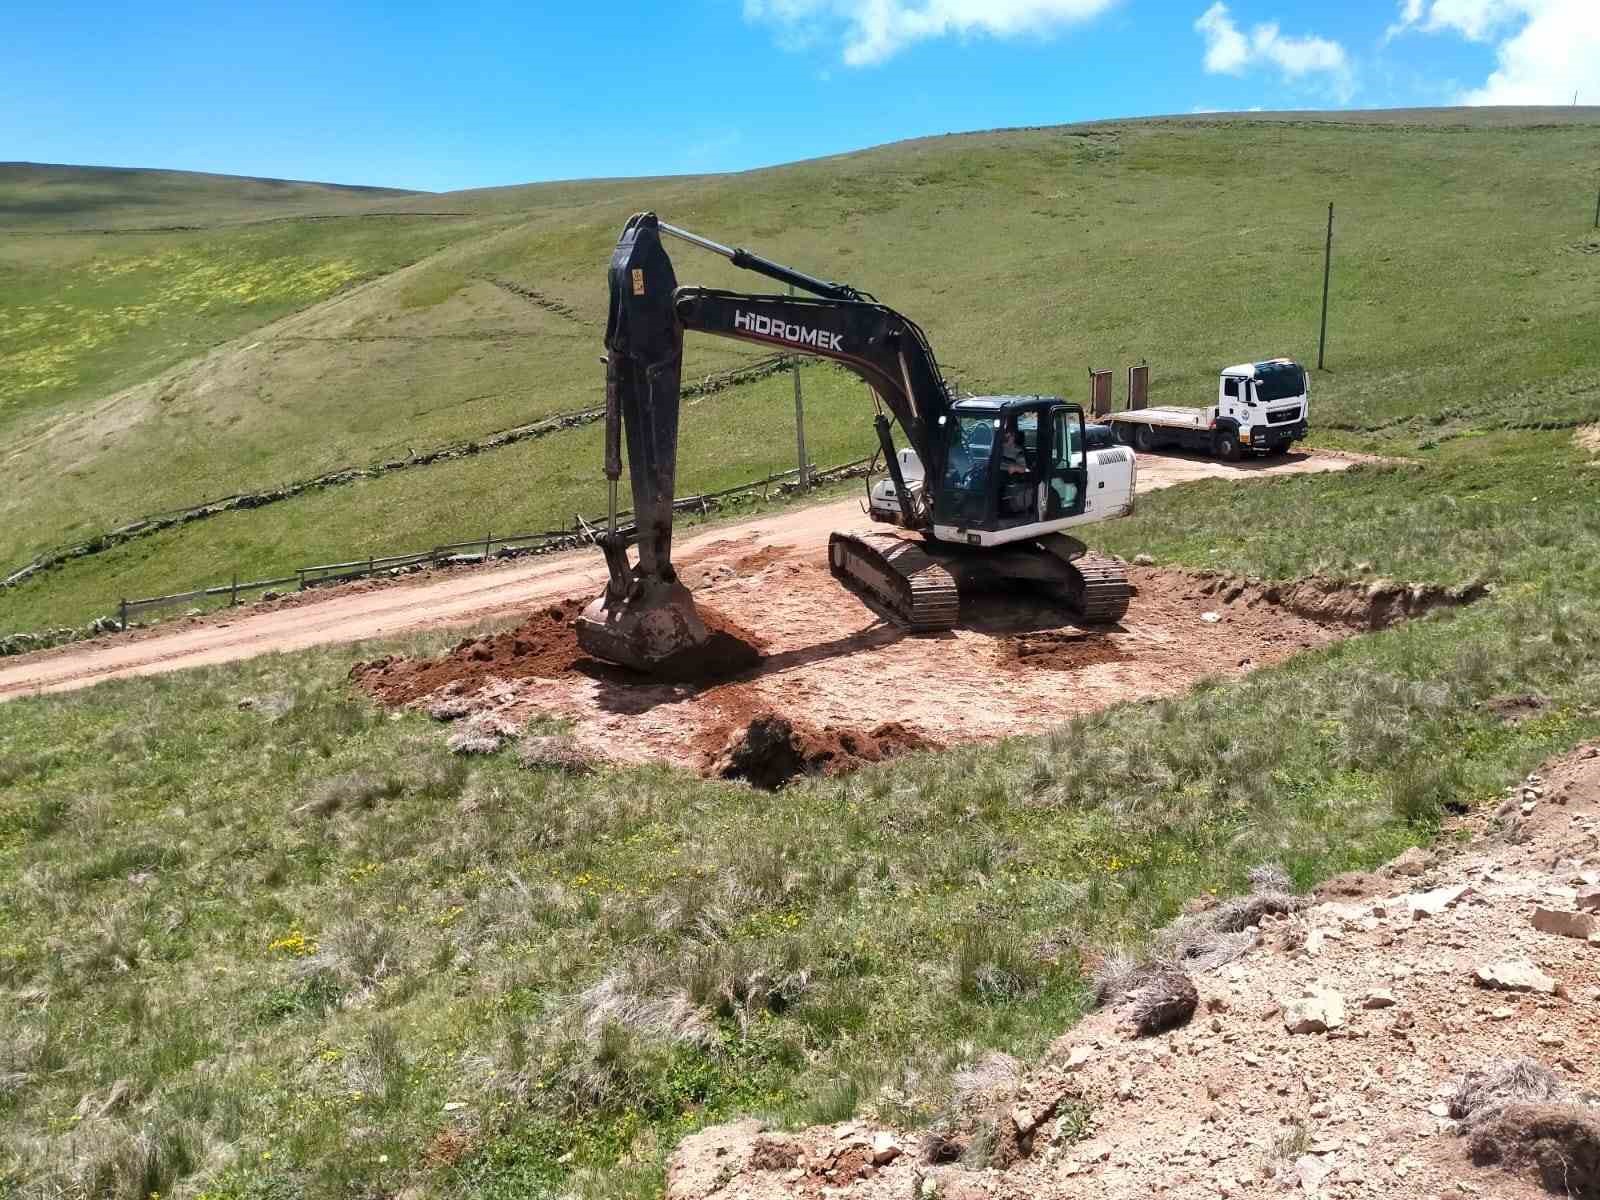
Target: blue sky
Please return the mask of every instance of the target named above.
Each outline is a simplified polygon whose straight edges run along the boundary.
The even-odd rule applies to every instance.
[[[920,135],[1003,126],[1209,110],[1410,106],[1461,103],[1571,103],[1600,104],[1600,0],[924,0],[679,0],[675,3],[389,3],[45,4],[11,0],[0,78],[0,159],[174,168],[445,190],[549,179],[745,169]]]

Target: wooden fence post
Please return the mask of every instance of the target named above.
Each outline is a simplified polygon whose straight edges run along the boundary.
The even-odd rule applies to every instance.
[[[230,599],[230,607],[236,606],[238,602],[238,573],[235,569],[232,579],[232,587]]]
[[[484,562],[486,563],[490,555],[491,533],[486,531],[485,543],[485,547],[483,555]]]
[[[120,601],[120,623],[121,631],[125,632],[128,627],[128,603],[125,597]]]

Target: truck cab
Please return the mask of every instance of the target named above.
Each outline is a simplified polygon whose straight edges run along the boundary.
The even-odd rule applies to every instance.
[[[1143,453],[1169,447],[1206,452],[1224,460],[1238,458],[1242,453],[1279,453],[1307,435],[1309,406],[1306,370],[1291,359],[1277,358],[1227,367],[1220,373],[1214,405],[1202,407],[1149,407],[1118,412],[1109,418],[1117,439]]]
[[[1307,372],[1297,363],[1285,357],[1260,362],[1241,364],[1223,369],[1219,379],[1215,413],[1215,429],[1232,433],[1240,450],[1270,453],[1285,450],[1294,442],[1305,438],[1308,427],[1308,393]]]
[[[956,402],[937,426],[943,455],[942,476],[931,489],[926,468],[913,450],[901,449],[897,455],[899,474],[918,504],[931,504],[933,531],[936,540],[991,547],[1029,539],[1131,511],[1134,489],[1133,455],[1111,443],[1106,431],[1086,425],[1082,408],[1053,396],[972,397]],[[886,478],[870,489],[869,514],[874,520],[904,524],[895,482]]]

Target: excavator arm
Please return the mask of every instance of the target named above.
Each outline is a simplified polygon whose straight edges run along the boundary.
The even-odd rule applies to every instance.
[[[912,495],[899,474],[886,408],[934,479],[942,472],[944,439],[940,431],[952,403],[926,335],[914,322],[849,285],[821,280],[743,250],[730,248],[660,222],[652,212],[630,218],[612,257],[609,274],[610,302],[606,338],[606,471],[610,495],[608,529],[599,539],[610,575],[606,592],[588,607],[577,625],[581,644],[598,656],[642,669],[657,669],[700,647],[709,637],[672,565],[671,548],[684,332],[691,330],[784,349],[834,361],[863,380],[881,404],[875,424],[909,528],[928,526],[928,512],[914,509]],[[661,239],[663,232],[719,254],[743,268],[811,293],[807,296],[755,294],[680,286]],[[638,561],[630,565],[627,550],[630,538],[616,526],[616,501],[625,439],[632,490]]]

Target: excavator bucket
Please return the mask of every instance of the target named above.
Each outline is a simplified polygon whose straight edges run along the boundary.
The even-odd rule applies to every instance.
[[[596,657],[645,672],[675,666],[706,644],[709,634],[671,563],[671,549],[683,336],[673,305],[676,280],[670,260],[661,244],[658,218],[647,212],[630,219],[613,254],[609,270],[610,304],[606,337],[606,472],[612,491],[612,520],[600,542],[610,574],[605,592],[588,605],[576,623],[579,646]],[[615,527],[615,498],[625,434],[634,513],[633,532]],[[629,563],[628,543],[637,544],[637,563]]]

